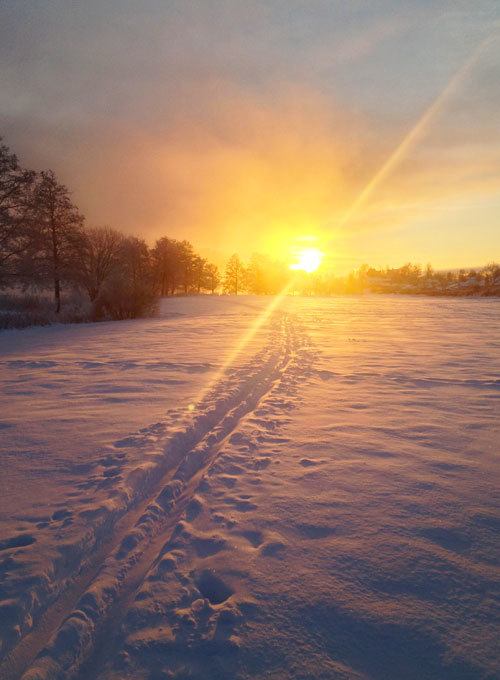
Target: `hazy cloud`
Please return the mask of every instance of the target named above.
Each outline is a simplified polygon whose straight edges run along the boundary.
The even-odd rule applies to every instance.
[[[367,182],[480,41],[500,25],[500,9],[496,2],[424,1],[335,2],[323,0],[300,1],[186,0],[177,2],[116,0],[79,2],[48,0],[41,2],[3,3],[0,27],[0,130],[28,166],[53,167],[69,186],[91,222],[105,222],[152,238],[166,232],[196,240],[203,247],[239,248],[244,252],[309,230],[325,237]],[[499,88],[500,44],[496,41],[417,146],[382,185],[349,228],[349,232],[401,228],[434,205],[460,198],[498,194],[500,93]]]

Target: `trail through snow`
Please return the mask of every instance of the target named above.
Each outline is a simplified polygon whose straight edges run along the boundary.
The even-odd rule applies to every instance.
[[[4,644],[0,678],[101,680],[175,678],[225,679],[276,678],[470,679],[498,677],[499,570],[498,425],[500,322],[497,300],[436,300],[382,296],[329,299],[288,298],[261,324],[224,372],[220,372],[247,330],[258,320],[269,301],[250,298],[165,301],[161,320],[7,333],[0,337],[4,373],[3,448],[7,462],[2,491],[0,562],[0,633]],[[124,401],[102,400],[99,394],[125,394]],[[62,404],[64,389],[71,393],[71,403]],[[29,493],[20,493],[24,477]]]

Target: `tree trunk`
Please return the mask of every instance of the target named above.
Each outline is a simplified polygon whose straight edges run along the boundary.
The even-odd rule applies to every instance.
[[[58,277],[57,275],[54,281],[55,306],[55,310],[56,314],[60,313],[61,304],[60,297],[60,282]]]
[[[52,233],[53,266],[54,288],[55,313],[59,314],[61,309],[60,288],[59,260],[59,256],[57,239],[56,232],[54,225],[53,224],[51,229]]]

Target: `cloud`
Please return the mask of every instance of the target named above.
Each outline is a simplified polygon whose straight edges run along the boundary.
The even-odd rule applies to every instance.
[[[357,216],[339,232],[341,217],[470,51],[490,28],[492,12],[482,19],[470,12],[446,16],[456,3],[445,3],[438,12],[430,2],[377,3],[363,9],[359,3],[230,1],[214,4],[194,0],[184,3],[113,1],[69,5],[62,0],[49,0],[45,3],[13,5],[5,11],[0,45],[2,102],[0,120],[6,140],[28,166],[53,168],[74,191],[74,198],[92,223],[106,223],[153,239],[163,233],[192,240],[206,251],[283,250],[287,242],[309,233],[324,239],[398,229],[434,206],[495,192],[494,180],[499,164],[497,58],[491,53],[417,144],[380,184]]]

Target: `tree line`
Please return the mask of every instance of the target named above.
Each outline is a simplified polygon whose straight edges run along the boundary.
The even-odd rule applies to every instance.
[[[254,254],[246,266],[238,255],[233,255],[228,262],[223,283],[223,290],[228,293],[247,293],[261,295],[274,295],[285,289],[295,294],[325,296],[346,294],[375,293],[415,294],[456,296],[475,295],[500,295],[500,265],[493,262],[483,267],[453,270],[436,271],[429,263],[425,268],[418,264],[408,263],[396,268],[374,268],[366,263],[344,276],[336,275],[334,271],[322,269],[310,274],[292,271],[282,263],[262,255]]]
[[[80,290],[85,292],[92,306],[94,318],[131,318],[147,312],[154,304],[157,297],[179,293],[215,292],[221,283],[218,267],[197,254],[189,241],[162,237],[151,247],[140,237],[126,235],[109,227],[86,227],[84,217],[73,202],[68,188],[61,184],[52,170],[37,172],[21,167],[17,157],[0,139],[0,287],[4,289],[21,288],[25,290],[52,290],[55,315],[60,313],[64,298],[63,291]]]
[[[86,227],[84,217],[73,202],[68,188],[61,184],[52,170],[37,172],[22,168],[16,156],[0,139],[0,289],[20,287],[25,290],[53,290],[55,315],[60,313],[63,301],[63,290],[83,289],[92,305],[94,318],[130,318],[148,312],[158,296],[197,293],[214,293],[272,295],[282,290],[292,276],[287,265],[260,254],[254,254],[246,265],[236,253],[229,258],[222,277],[216,265],[198,255],[189,241],[160,237],[151,248],[142,238],[125,234],[109,227]]]
[[[286,263],[274,260],[266,255],[254,253],[246,265],[238,254],[233,254],[229,259],[226,265],[224,276],[222,280],[222,289],[224,293],[236,295],[242,293],[261,295],[275,295],[284,289],[292,279],[293,275]]]
[[[494,296],[500,295],[500,266],[493,261],[483,267],[451,270],[435,270],[429,263],[425,267],[409,262],[399,267],[376,268],[366,264],[344,277],[330,277],[320,278],[316,283],[315,288],[316,294],[364,293],[362,292],[381,293],[414,294],[436,296],[464,296],[471,295]]]
[[[425,269],[410,262],[398,268],[378,269],[365,265],[343,277],[322,269],[311,274],[291,272],[287,264],[257,253],[245,264],[237,254],[230,256],[222,277],[217,267],[196,253],[190,242],[162,236],[150,247],[143,238],[127,235],[109,227],[86,227],[84,217],[73,202],[69,191],[50,169],[37,172],[21,167],[17,157],[0,139],[0,290],[53,291],[53,311],[58,319],[67,292],[84,291],[90,310],[89,318],[131,318],[151,312],[159,296],[207,293],[274,295],[287,288],[291,292],[307,295],[330,295],[369,292],[382,293],[414,293],[436,295],[500,295],[500,267],[494,263],[478,269],[447,271],[435,271],[429,264]]]

